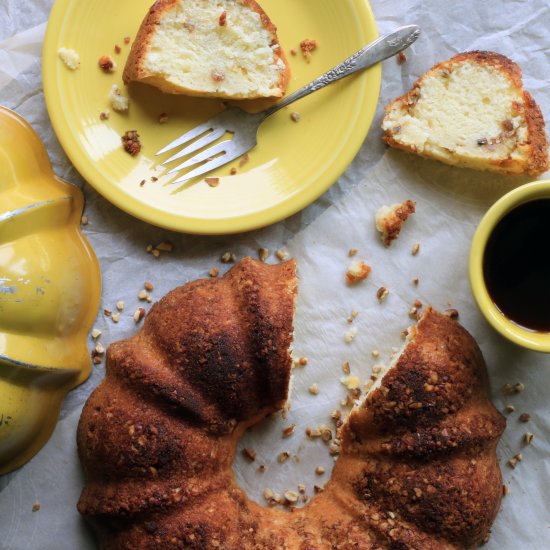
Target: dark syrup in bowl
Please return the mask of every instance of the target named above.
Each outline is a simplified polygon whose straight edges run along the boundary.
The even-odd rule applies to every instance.
[[[488,240],[483,257],[483,270],[486,287],[495,305],[505,316],[515,323],[527,329],[539,332],[550,332],[550,199],[539,199],[520,205],[508,213],[499,221]]]

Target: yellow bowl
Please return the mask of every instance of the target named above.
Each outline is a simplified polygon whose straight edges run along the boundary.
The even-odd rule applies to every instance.
[[[483,272],[483,258],[488,240],[496,226],[504,216],[517,207],[525,203],[540,199],[550,199],[550,180],[540,180],[519,187],[505,195],[492,206],[482,219],[474,235],[471,247],[469,261],[469,278],[474,297],[482,313],[494,328],[509,340],[523,347],[541,352],[550,353],[550,333],[539,332],[522,327],[508,319],[497,307],[490,296],[485,283]]]
[[[44,145],[32,128],[18,115],[0,106],[0,475],[10,472],[30,459],[45,444],[55,427],[62,400],[67,392],[87,378],[91,369],[91,360],[87,345],[87,334],[95,318],[100,299],[101,283],[99,264],[91,247],[80,230],[80,222],[84,201],[81,190],[54,176]]]

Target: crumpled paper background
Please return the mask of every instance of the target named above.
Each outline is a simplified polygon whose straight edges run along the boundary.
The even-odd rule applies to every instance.
[[[241,445],[256,449],[258,456],[252,465],[238,453],[234,467],[238,480],[251,497],[260,502],[266,486],[280,493],[304,483],[309,494],[329,478],[332,459],[324,442],[307,440],[304,427],[330,423],[330,414],[346,394],[340,382],[342,362],[350,361],[352,373],[367,381],[374,363],[388,363],[391,352],[401,346],[400,332],[410,323],[407,313],[415,298],[441,309],[452,307],[460,310],[460,320],[476,338],[488,362],[494,402],[501,411],[508,403],[516,407],[498,449],[505,482],[510,489],[494,526],[488,550],[547,549],[550,545],[550,357],[510,345],[488,326],[474,304],[467,278],[467,257],[471,237],[483,213],[502,194],[526,180],[460,170],[385,149],[380,140],[379,124],[385,103],[404,92],[427,68],[461,50],[484,49],[499,51],[517,61],[523,69],[526,88],[530,90],[548,118],[550,111],[550,89],[547,82],[550,62],[550,11],[546,0],[448,3],[435,0],[372,0],[372,5],[381,33],[405,23],[418,23],[424,32],[401,66],[392,58],[384,63],[382,88],[377,115],[363,146],[348,170],[326,194],[302,212],[271,227],[242,235],[223,237],[202,237],[174,234],[137,221],[109,204],[81,179],[64,154],[52,130],[44,104],[41,80],[41,45],[52,0],[3,0],[0,6],[0,103],[15,110],[31,123],[45,142],[56,174],[82,187],[87,198],[86,213],[91,223],[84,229],[101,262],[103,281],[102,309],[124,299],[127,307],[117,326],[100,314],[95,324],[103,333],[100,339],[105,346],[136,331],[131,315],[138,305],[137,294],[146,280],[155,283],[154,300],[188,280],[206,276],[212,265],[227,269],[218,259],[225,251],[255,256],[258,247],[268,247],[272,253],[283,246],[298,260],[301,280],[296,319],[295,355],[308,357],[308,365],[295,371],[288,418],[275,417],[248,432]],[[93,536],[74,509],[83,481],[76,453],[75,430],[83,403],[105,373],[102,365],[95,367],[89,380],[66,397],[56,430],[47,445],[26,466],[0,479],[0,550],[86,550],[95,548]],[[407,223],[398,241],[388,250],[382,246],[373,224],[377,207],[409,198],[417,201],[417,213]],[[374,268],[369,280],[356,287],[347,287],[343,281],[351,247]],[[175,251],[156,260],[145,252],[146,245],[164,240],[175,242]],[[505,397],[500,390],[504,383],[523,382],[526,391]],[[391,290],[388,299],[381,306],[374,295],[380,285]],[[285,450],[300,457],[279,465],[275,456]],[[514,471],[505,461],[520,451],[524,459]],[[526,430],[536,435],[533,444],[525,448],[521,439]],[[344,343],[344,336],[351,326],[358,328],[354,342]],[[282,428],[296,423],[296,431],[290,438],[281,438]],[[524,411],[532,415],[529,424],[520,423],[517,416]],[[345,321],[353,309],[360,311],[352,326]],[[318,383],[320,393],[314,397],[307,390],[312,383]],[[316,466],[324,466],[327,472],[320,477],[313,472]],[[411,246],[419,241],[420,254],[411,256]],[[259,463],[268,466],[264,474],[257,473]],[[42,505],[38,513],[30,511],[36,501]],[[411,282],[416,275],[421,280],[417,288]],[[370,354],[375,348],[381,352],[378,359]]]

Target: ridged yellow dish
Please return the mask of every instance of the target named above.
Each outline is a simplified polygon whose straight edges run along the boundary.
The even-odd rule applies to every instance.
[[[218,187],[209,187],[204,180],[186,185],[170,185],[175,176],[163,175],[156,152],[178,136],[219,112],[222,107],[218,100],[169,95],[142,84],[122,85],[122,71],[131,46],[123,42],[126,36],[133,38],[153,0],[98,0],[90,1],[56,0],[50,16],[43,53],[43,77],[46,102],[57,135],[65,151],[84,178],[108,200],[128,213],[155,225],[178,231],[206,234],[234,233],[264,226],[285,218],[307,206],[330,187],[351,162],[364,140],[374,115],[379,93],[381,73],[380,66],[343,80],[306,98],[271,117],[260,128],[258,146],[250,152],[250,160],[242,166],[236,161],[209,174],[221,178]],[[376,24],[367,0],[262,0],[261,4],[277,27],[280,43],[287,53],[292,72],[289,93],[309,82],[376,38]],[[130,98],[129,113],[115,113],[109,105],[108,93],[114,83]],[[127,130],[137,130],[144,148],[137,157],[132,157],[121,148],[121,137]],[[57,52],[60,47],[74,49],[80,57],[80,68],[71,72],[60,59]],[[300,52],[299,42],[307,38],[318,40],[318,46],[308,63]],[[101,55],[110,55],[117,65],[115,72],[107,75],[97,66]],[[302,118],[296,123],[289,118],[292,111],[298,111]],[[100,112],[110,110],[109,120],[100,120]],[[168,114],[168,123],[159,124],[161,113]],[[115,45],[121,46],[121,53],[114,53]],[[229,175],[232,167],[237,169],[237,175]],[[297,56],[290,55],[290,49],[297,49]]]
[[[487,212],[481,221],[474,235],[469,256],[469,278],[474,297],[482,313],[493,328],[509,340],[520,346],[537,351],[550,353],[550,334],[527,329],[515,323],[506,317],[493,301],[486,286],[483,273],[483,259],[488,241],[494,229],[504,216],[522,204],[539,199],[550,199],[550,180],[540,180],[516,188],[499,199]],[[541,250],[540,254],[548,254],[547,250]]]
[[[53,174],[45,148],[37,135],[25,121],[13,112],[0,107],[0,461],[0,474],[7,473],[29,460],[48,439],[56,423],[62,399],[69,390],[86,379],[90,372],[91,362],[86,343],[87,333],[97,313],[101,289],[100,266],[91,247],[80,231],[83,197],[79,189],[59,179]]]

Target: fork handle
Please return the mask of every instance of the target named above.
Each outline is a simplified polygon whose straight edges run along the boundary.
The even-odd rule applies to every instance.
[[[355,53],[341,63],[319,77],[264,111],[265,117],[269,116],[284,107],[330,84],[361,70],[365,69],[398,53],[410,46],[418,37],[421,29],[415,25],[407,25],[399,28],[393,32],[379,38]]]

